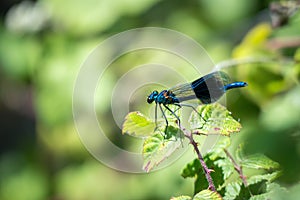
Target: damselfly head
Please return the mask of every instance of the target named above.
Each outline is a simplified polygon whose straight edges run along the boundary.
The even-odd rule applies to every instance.
[[[159,94],[158,91],[154,90],[156,91],[154,91],[149,95],[147,99],[147,103],[151,104],[156,98],[158,95]]]

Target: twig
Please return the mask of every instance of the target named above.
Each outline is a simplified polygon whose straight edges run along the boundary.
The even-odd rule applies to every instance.
[[[235,169],[239,174],[239,175],[242,180],[245,187],[248,187],[247,180],[246,181],[246,176],[244,176],[242,168],[242,166],[238,165],[230,153],[225,149],[224,150],[224,151],[233,164]]]
[[[209,169],[206,164],[202,156],[198,147],[198,145],[193,138],[193,133],[185,131],[187,130],[183,128],[184,129],[182,129],[185,134],[185,138],[186,137],[190,140],[190,144],[192,144],[196,153],[197,153],[198,159],[199,159],[201,164],[207,180],[209,185],[208,189],[212,191],[216,191],[216,189],[213,182],[212,178],[210,174],[213,170]]]
[[[274,60],[270,58],[260,57],[248,57],[244,58],[240,58],[232,59],[225,60],[220,62],[215,65],[215,70],[220,70],[224,68],[227,68],[239,65],[250,64],[263,63],[267,63],[274,62]]]
[[[251,196],[253,196],[253,194],[251,192],[247,182],[246,177],[243,173],[242,166],[238,165],[230,153],[225,149],[224,150],[225,154],[226,154],[233,164],[235,169],[239,174],[239,175],[242,180],[245,187],[246,188],[248,188],[248,190]]]
[[[267,42],[267,46],[268,48],[276,50],[276,49],[291,48],[295,47],[295,48],[300,46],[300,37],[290,37],[288,38],[278,38],[270,40]]]

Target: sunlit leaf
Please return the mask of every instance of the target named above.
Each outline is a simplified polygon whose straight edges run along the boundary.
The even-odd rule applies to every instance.
[[[181,196],[177,197],[173,197],[169,200],[191,200],[192,198],[188,196]]]
[[[149,119],[139,112],[130,112],[126,117],[124,122],[123,125],[122,134],[124,134],[126,133],[130,135],[143,137],[148,136],[152,134],[155,128],[155,123]]]
[[[276,162],[272,160],[266,156],[262,154],[255,154],[253,155],[247,156],[242,162],[242,166],[246,168],[259,169],[263,169],[268,170],[277,169],[280,167],[279,163]]]
[[[219,134],[223,135],[228,136],[232,133],[237,132],[239,132],[241,128],[241,124],[232,117],[230,112],[223,106],[217,103],[213,104],[201,105],[197,108],[197,110],[201,115],[200,117],[199,114],[195,112],[192,113],[189,120],[190,126],[192,130],[196,130],[200,133],[205,134]]]
[[[182,143],[182,141],[180,137],[173,139],[175,138],[169,139],[165,139],[163,135],[165,133],[158,130],[157,130],[154,135],[153,135],[149,137],[144,141],[143,148],[143,157],[144,161],[143,168],[146,172],[149,172],[153,167],[157,165],[172,154],[177,148],[179,148]],[[173,130],[175,131],[174,134],[183,135],[183,134],[180,129],[174,128]]]
[[[221,195],[216,192],[209,190],[202,190],[202,191],[198,193],[194,196],[193,200],[222,200],[222,199]]]

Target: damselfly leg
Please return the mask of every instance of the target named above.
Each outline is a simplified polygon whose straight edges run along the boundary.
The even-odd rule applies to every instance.
[[[207,122],[206,119],[203,118],[201,113],[199,113],[195,107],[191,105],[187,104],[177,103],[173,104],[178,106],[178,107],[175,112],[179,109],[184,106],[184,107],[188,107],[193,109],[205,123]],[[200,130],[202,128],[204,124],[203,124],[201,128],[200,126]]]

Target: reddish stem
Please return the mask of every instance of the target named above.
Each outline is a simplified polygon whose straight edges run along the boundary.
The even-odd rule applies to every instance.
[[[225,149],[224,150],[224,151],[233,164],[235,169],[239,174],[239,175],[242,180],[245,187],[247,187],[248,186],[246,178],[246,176],[244,176],[242,168],[242,166],[238,165],[230,153]]]
[[[208,189],[212,191],[216,191],[216,189],[214,185],[213,180],[210,174],[212,171],[212,170],[208,168],[202,156],[198,147],[198,145],[193,138],[193,135],[194,134],[185,132],[185,129],[183,129],[185,133],[185,136],[190,140],[190,144],[192,144],[194,149],[197,154],[198,158],[199,159],[204,172],[209,185]]]

